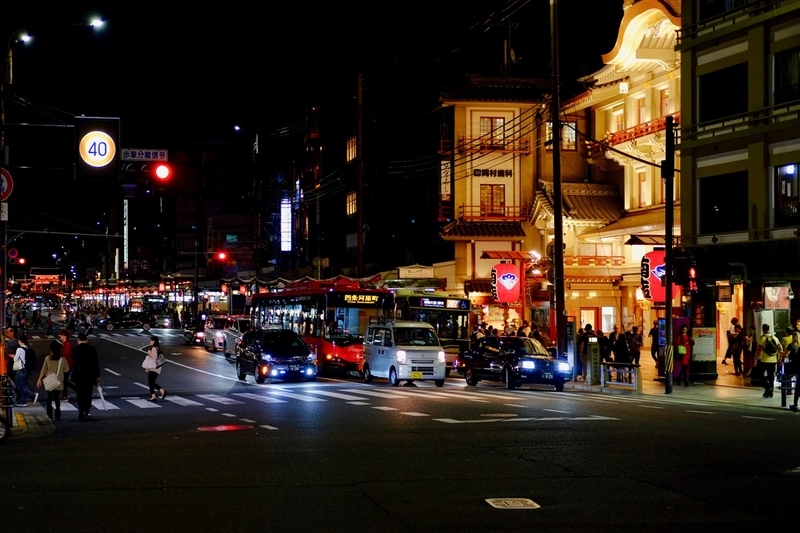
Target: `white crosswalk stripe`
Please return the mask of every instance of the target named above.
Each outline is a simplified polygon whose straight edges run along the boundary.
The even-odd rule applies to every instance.
[[[158,408],[162,407],[155,402],[151,402],[145,399],[126,399],[125,401],[139,408],[145,409]]]
[[[179,396],[169,395],[165,400],[176,404],[182,406],[186,407],[193,406],[202,406],[203,404],[190,399]]]
[[[268,403],[285,403],[287,401],[276,398],[269,397],[251,393],[234,393],[235,396],[246,398],[261,402]]]
[[[269,394],[287,397],[306,402],[325,402],[326,400],[324,399],[307,396],[276,389],[268,390]]]
[[[97,409],[101,411],[105,411],[116,410],[121,409],[115,405],[108,401],[103,402],[99,399],[93,399],[92,402],[92,406]]]
[[[227,405],[242,404],[243,402],[230,398],[213,394],[199,394],[198,397],[220,404]]]

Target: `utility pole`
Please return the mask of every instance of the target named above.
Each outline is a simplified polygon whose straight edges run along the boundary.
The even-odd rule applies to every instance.
[[[673,295],[672,284],[674,262],[673,237],[674,215],[674,170],[675,148],[674,118],[670,115],[666,117],[665,144],[665,157],[661,167],[661,173],[665,183],[665,262],[667,266],[665,274],[666,307],[665,358],[665,393],[670,395],[673,391],[673,351],[672,347],[673,329],[672,323],[673,311],[672,299]]]
[[[560,159],[561,122],[560,117],[560,83],[557,22],[558,16],[557,0],[550,0],[551,8],[551,42],[553,85],[553,93],[551,103],[551,119],[553,171],[554,227],[554,243],[552,259],[554,264],[555,308],[556,336],[557,352],[559,356],[565,353],[567,348],[566,329],[567,320],[565,302],[564,248],[563,229],[562,182]]]
[[[363,196],[363,168],[364,164],[363,155],[363,80],[360,72],[358,76],[357,101],[357,165],[358,181],[356,201],[357,217],[357,235],[358,277],[364,277],[364,234],[363,225],[364,221],[363,210],[364,205]]]

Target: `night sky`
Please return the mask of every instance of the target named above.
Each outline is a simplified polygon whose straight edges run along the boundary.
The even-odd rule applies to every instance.
[[[332,105],[355,96],[357,72],[367,79],[365,97],[420,112],[435,105],[438,91],[462,82],[467,74],[500,75],[503,56],[503,39],[509,37],[518,60],[511,69],[511,76],[550,77],[550,3],[546,0],[456,0],[410,1],[391,3],[324,2],[320,7],[307,2],[187,4],[180,8],[145,2],[101,3],[85,9],[76,3],[5,2],[0,9],[0,29],[5,37],[21,26],[36,34],[33,42],[13,45],[14,77],[13,93],[24,99],[25,107],[16,109],[25,122],[69,123],[74,115],[121,117],[122,147],[157,147],[181,145],[194,139],[230,137],[234,124],[244,127],[238,135],[266,138],[270,132],[300,120],[311,105]],[[94,231],[90,218],[96,214],[92,185],[72,183],[56,171],[16,170],[11,226],[36,227],[36,220],[55,230]],[[622,12],[622,0],[560,0],[561,78],[566,90],[576,89],[575,79],[602,67],[600,55],[613,49]],[[80,24],[94,13],[107,22],[99,32]]]

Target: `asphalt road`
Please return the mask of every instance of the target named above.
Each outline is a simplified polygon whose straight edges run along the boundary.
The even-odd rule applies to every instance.
[[[102,332],[92,341],[100,352],[107,412],[95,408],[96,422],[78,422],[76,411],[66,411],[55,431],[40,438],[10,439],[0,447],[3,480],[0,497],[4,531],[209,531],[341,532],[740,531],[794,523],[790,514],[800,485],[800,420],[793,413],[671,397],[610,395],[530,387],[510,392],[493,383],[469,387],[453,376],[441,390],[430,383],[392,389],[383,379],[368,385],[353,377],[322,378],[313,383],[243,383],[236,379],[232,362],[198,347],[184,347],[178,330],[157,330],[169,362],[159,380],[169,392],[166,401],[149,404],[145,373],[140,366],[149,334],[131,331]],[[37,353],[46,354],[46,341],[34,340]],[[495,498],[508,508],[495,508],[486,500]]]

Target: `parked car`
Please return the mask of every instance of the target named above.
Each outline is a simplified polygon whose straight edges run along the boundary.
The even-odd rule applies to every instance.
[[[199,345],[204,343],[205,337],[205,319],[199,318],[186,322],[184,329],[184,337],[186,345]]]
[[[557,391],[563,390],[565,382],[571,379],[572,369],[570,364],[554,357],[539,342],[532,338],[511,336],[505,337],[483,337],[474,343],[472,348],[461,353],[454,363],[454,371],[465,377],[467,385],[474,386],[481,380],[503,381],[508,389],[513,389],[523,383],[532,383],[553,385]]]
[[[444,385],[446,374],[446,356],[434,329],[429,323],[414,321],[391,321],[384,324],[370,324],[365,333],[363,345],[363,363],[362,370],[365,381],[370,382],[376,377],[387,378],[392,386],[398,386],[400,381],[433,380],[437,388]]]
[[[95,328],[102,329],[108,329],[108,323],[121,318],[125,313],[123,309],[114,307],[111,307],[106,310],[105,316],[99,314],[94,317],[93,324]]]
[[[250,320],[249,316],[210,316],[206,319],[204,345],[207,351],[213,351],[222,350],[226,357],[235,352],[237,344],[242,334],[249,329]]]
[[[255,330],[251,329],[242,336],[236,356],[236,373],[239,380],[245,380],[247,375],[253,375],[257,383],[263,383],[268,379],[278,379],[282,380],[297,379],[303,379],[307,381],[314,381],[317,375],[316,360],[316,355],[297,333],[288,329],[264,329]]]

